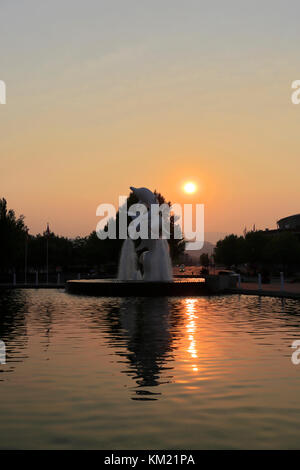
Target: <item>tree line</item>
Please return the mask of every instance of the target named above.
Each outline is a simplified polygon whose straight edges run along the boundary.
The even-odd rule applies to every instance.
[[[28,270],[40,271],[45,270],[48,258],[49,271],[59,270],[64,271],[87,271],[91,270],[100,271],[116,272],[118,262],[123,239],[110,239],[100,240],[95,231],[84,237],[71,238],[60,236],[49,230],[45,230],[42,234],[34,235],[30,234],[23,215],[17,217],[15,211],[8,208],[6,198],[1,198],[0,203],[0,274],[4,275],[8,273],[25,271],[25,264]],[[179,240],[174,238],[174,228],[175,224],[173,214],[170,218],[171,236],[169,243],[171,259],[176,262],[184,251],[185,244],[183,239]],[[138,202],[132,192],[127,199],[128,206]],[[165,203],[165,199],[160,193],[156,193],[160,204]],[[119,215],[117,212],[116,222],[118,226]]]
[[[243,265],[247,265],[249,271],[258,272],[264,269],[271,271],[282,270],[286,272],[296,272],[300,266],[300,239],[297,233],[289,231],[250,231],[243,236],[239,236],[232,234],[217,242],[214,254],[215,262],[229,268]]]

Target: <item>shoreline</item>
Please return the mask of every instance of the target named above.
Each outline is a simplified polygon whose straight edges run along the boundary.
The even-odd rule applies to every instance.
[[[262,297],[271,297],[276,298],[300,300],[300,290],[298,285],[293,285],[294,289],[282,290],[280,289],[280,285],[276,284],[270,284],[265,290],[264,288],[260,289],[254,284],[248,283],[240,288],[237,287],[233,288],[226,288],[218,292],[214,292],[213,295],[221,295],[225,294],[234,295],[252,295]],[[47,283],[49,284],[44,283],[36,284],[31,283],[23,284],[25,283],[16,284],[8,283],[0,284],[0,290],[11,289],[66,289],[67,292],[67,283]]]

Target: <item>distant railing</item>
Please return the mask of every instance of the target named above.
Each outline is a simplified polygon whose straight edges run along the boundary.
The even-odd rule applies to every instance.
[[[36,271],[34,272],[30,271],[32,272],[27,272],[25,278],[24,272],[20,272],[3,275],[4,274],[0,275],[0,286],[28,286],[32,287],[37,286],[51,285],[52,286],[56,285],[60,286],[64,286],[68,280],[78,280],[82,279],[105,278],[109,277],[112,278],[116,276],[112,275],[105,275],[100,273],[97,275],[92,275],[87,272],[71,272],[63,273],[65,272],[50,273],[40,272]]]

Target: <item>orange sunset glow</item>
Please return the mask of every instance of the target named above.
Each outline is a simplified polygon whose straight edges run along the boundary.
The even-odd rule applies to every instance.
[[[225,451],[232,462],[233,450],[277,450],[300,449],[300,137],[299,0],[237,0],[34,0],[18,1],[0,0],[0,452],[22,451],[22,465],[27,450],[97,450],[101,464],[140,469],[140,465],[203,465],[203,451]],[[87,465],[87,453],[82,451],[83,461]]]
[[[7,104],[0,107],[1,192],[16,211],[25,215],[31,233],[42,232],[48,220],[55,233],[68,236],[85,235],[94,230],[97,222],[95,211],[100,203],[117,203],[119,195],[128,195],[130,185],[158,190],[174,203],[186,202],[181,186],[182,179],[200,180],[203,184],[202,191],[194,192],[195,202],[205,203],[206,231],[242,233],[244,226],[273,227],[280,216],[297,212],[299,195],[298,184],[300,142],[298,138],[299,108],[291,103],[289,94],[292,79],[299,75],[293,48],[296,43],[292,38],[288,48],[275,47],[281,35],[267,35],[263,30],[253,37],[247,29],[242,31],[226,22],[220,24],[218,32],[201,27],[191,14],[188,22],[177,36],[152,19],[151,35],[139,28],[139,14],[132,10],[132,20],[126,41],[117,36],[112,40],[112,31],[105,23],[120,25],[122,16],[110,11],[106,23],[99,12],[101,8],[95,4],[90,13],[100,21],[92,25],[80,21],[81,15],[72,17],[70,26],[65,6],[56,22],[56,36],[52,38],[51,21],[54,12],[46,5],[37,14],[46,31],[44,37],[33,31],[30,19],[22,25],[22,39],[15,48],[13,31],[3,30],[7,50],[1,57],[1,70],[7,85]],[[7,24],[12,13],[8,6],[3,15],[3,23],[7,15]],[[171,15],[170,22],[176,24],[181,15]],[[228,57],[231,47],[234,53]]]

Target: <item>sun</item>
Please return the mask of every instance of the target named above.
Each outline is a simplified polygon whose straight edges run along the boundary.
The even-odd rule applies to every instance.
[[[197,189],[196,184],[192,182],[187,182],[184,186],[184,191],[189,194],[195,193]]]

